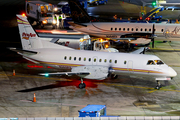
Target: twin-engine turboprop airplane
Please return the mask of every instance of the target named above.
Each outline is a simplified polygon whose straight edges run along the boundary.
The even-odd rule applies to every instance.
[[[81,5],[78,0],[69,0],[69,3],[71,11],[71,18],[72,16],[74,22],[69,22],[71,28],[74,30],[84,33],[91,35],[89,36],[94,36],[104,38],[108,38],[118,40],[123,40],[128,42],[131,43],[140,44],[138,43],[146,44],[151,41],[153,42],[153,47],[154,45],[154,40],[158,40],[175,41],[179,41],[180,39],[180,24],[160,23],[139,23],[119,22],[93,22],[94,19],[88,15]],[[140,40],[138,38],[145,38]]]
[[[127,53],[117,53],[99,52],[95,51],[77,50],[63,46],[52,43],[47,41],[41,40],[39,38],[27,20],[26,16],[17,15],[17,20],[23,49],[9,48],[14,51],[15,51],[26,59],[36,63],[44,64],[50,66],[60,69],[65,69],[70,71],[68,72],[46,73],[39,74],[42,75],[77,75],[81,77],[81,83],[79,84],[79,88],[85,88],[85,84],[83,82],[83,78],[101,80],[107,78],[109,74],[122,75],[132,76],[149,77],[153,78],[158,81],[161,80],[170,80],[178,74],[170,67],[164,63],[161,59],[154,55],[135,54]],[[161,88],[159,82],[157,85],[157,89]]]

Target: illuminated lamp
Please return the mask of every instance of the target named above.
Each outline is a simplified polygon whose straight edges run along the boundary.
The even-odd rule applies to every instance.
[[[26,16],[24,12],[22,15],[24,18]]]
[[[103,39],[100,39],[100,42],[103,42]]]
[[[108,48],[110,46],[106,45],[105,44],[105,48]]]
[[[155,6],[156,6],[156,2],[153,2],[152,5]]]
[[[45,77],[48,77],[50,75],[47,73],[46,72]]]
[[[47,24],[47,20],[43,20],[42,22],[43,24]]]

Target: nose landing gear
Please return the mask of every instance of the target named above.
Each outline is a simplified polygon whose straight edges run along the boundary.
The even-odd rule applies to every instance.
[[[162,87],[159,81],[157,79],[157,84],[155,88],[156,89],[158,90]]]

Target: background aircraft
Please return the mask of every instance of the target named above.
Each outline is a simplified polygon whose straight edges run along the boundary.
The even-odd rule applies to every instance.
[[[128,42],[129,43],[136,43],[137,39],[137,43],[141,43],[144,44],[150,42],[150,38],[153,43],[153,48],[154,46],[154,42],[155,38],[159,40],[174,41],[179,41],[180,35],[180,25],[178,24],[170,24],[160,23],[162,24],[156,23],[141,23],[113,22],[91,22],[94,21],[94,18],[90,17],[78,1],[72,1],[70,0],[69,3],[71,10],[71,14],[74,22],[69,22],[71,28],[77,31],[79,31],[88,34],[92,36],[107,38],[109,38],[115,40],[123,40]],[[138,41],[138,38],[145,38],[140,40],[142,41]]]

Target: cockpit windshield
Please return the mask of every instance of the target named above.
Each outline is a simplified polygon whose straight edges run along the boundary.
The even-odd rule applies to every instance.
[[[154,61],[153,60],[149,60],[147,64],[148,65],[155,65]]]
[[[160,60],[154,60],[154,62],[158,65],[165,64]]]
[[[165,64],[160,60],[148,60],[147,65],[160,65]]]

